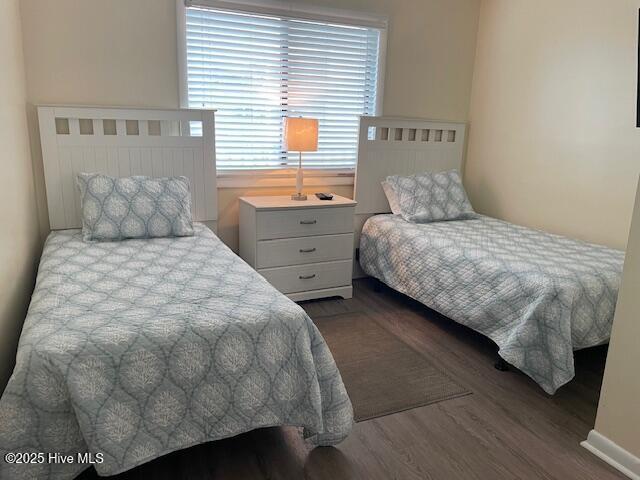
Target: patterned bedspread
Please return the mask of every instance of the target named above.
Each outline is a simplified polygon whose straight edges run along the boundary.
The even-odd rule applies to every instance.
[[[352,426],[352,407],[331,354],[316,327],[301,308],[274,289],[201,224],[195,224],[196,236],[106,243],[84,243],[78,230],[51,233],[45,245],[34,293],[20,341],[15,370],[0,401],[0,452],[41,452],[73,455],[73,464],[43,463],[16,465],[0,460],[0,479],[71,478],[89,465],[78,463],[77,452],[102,453],[104,461],[95,465],[99,475],[113,475],[177,449],[267,426],[288,425],[304,427],[304,436],[317,445],[337,444],[349,434]]]
[[[410,223],[395,215],[378,215],[369,219],[363,229],[360,246],[360,262],[365,272],[388,285],[452,319],[490,337],[499,347],[499,353],[505,360],[531,376],[547,393],[551,394],[574,377],[573,350],[605,343],[609,338],[621,277],[624,252],[521,227],[488,217],[471,220],[418,224]]]

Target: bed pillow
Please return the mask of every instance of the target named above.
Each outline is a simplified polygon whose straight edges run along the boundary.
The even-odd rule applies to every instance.
[[[84,240],[109,241],[131,238],[147,238],[192,236],[194,233],[191,215],[191,198],[188,177],[154,178],[139,176],[117,178],[95,173],[78,173],[77,180],[81,197],[82,228]]]
[[[435,173],[423,173],[411,176],[391,176],[386,179],[395,192],[402,217],[408,221],[416,223],[427,223],[440,221],[469,219],[477,217],[469,201],[457,170]]]
[[[389,182],[385,180],[381,182],[382,187],[385,195],[387,199],[392,213],[395,214],[401,214],[400,207],[399,208],[397,196],[393,188]]]

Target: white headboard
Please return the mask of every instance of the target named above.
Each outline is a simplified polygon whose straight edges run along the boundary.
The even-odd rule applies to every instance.
[[[454,123],[415,119],[407,119],[392,117],[372,117],[362,116],[360,120],[358,159],[355,182],[354,199],[358,202],[355,213],[365,215],[383,213],[388,213],[390,209],[380,183],[388,176],[395,174],[408,175],[428,171],[441,171],[461,168],[463,159],[466,125],[462,123]]]
[[[192,197],[192,214],[195,221],[217,221],[217,205],[214,112],[205,110],[174,110],[60,106],[38,106],[38,114],[49,215],[51,230],[81,227],[80,201],[75,179],[77,172],[96,172],[118,177],[144,175],[153,177],[186,176],[190,181]]]

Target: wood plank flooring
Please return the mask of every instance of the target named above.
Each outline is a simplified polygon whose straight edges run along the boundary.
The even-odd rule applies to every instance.
[[[518,371],[500,372],[493,368],[496,348],[492,342],[387,288],[376,294],[370,280],[355,281],[354,298],[349,300],[322,300],[302,304],[312,318],[347,312],[364,312],[404,341],[421,352],[460,383],[473,391],[471,395],[355,424],[353,434],[336,448],[319,448],[311,450],[294,428],[269,428],[173,453],[113,478],[123,479],[257,479],[332,479],[430,479],[439,480],[558,479],[605,480],[626,478],[580,447],[594,423],[606,352],[604,346],[576,353],[576,378],[554,396],[548,396],[530,379]],[[92,468],[79,476],[84,480],[98,478]]]

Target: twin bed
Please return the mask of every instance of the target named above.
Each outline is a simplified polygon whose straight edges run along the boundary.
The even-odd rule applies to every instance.
[[[178,449],[267,426],[288,425],[302,427],[304,436],[315,445],[336,445],[349,434],[353,421],[352,406],[327,344],[303,309],[284,296],[230,250],[203,223],[193,222],[193,235],[120,241],[85,241],[81,230],[78,193],[73,184],[78,172],[97,171],[112,175],[187,176],[192,186],[191,208],[194,218],[214,226],[217,212],[206,205],[207,192],[215,191],[215,158],[207,146],[213,143],[213,112],[51,108],[39,110],[52,228],[43,251],[34,292],[20,340],[15,369],[0,402],[0,479],[73,478],[90,464],[79,462],[78,454],[92,453],[99,475],[113,475]],[[204,122],[204,137],[189,136],[188,127],[191,121]],[[81,133],[78,119],[92,119],[93,134]],[[150,121],[161,120],[159,135],[148,135]],[[104,134],[108,119],[116,119],[115,135]],[[7,463],[3,456],[11,451],[19,454],[19,463]],[[51,462],[49,452],[71,457],[71,461]],[[105,208],[101,214],[113,221],[115,213]],[[70,122],[60,130],[60,117]],[[111,196],[100,202],[118,204]]]
[[[470,215],[466,219],[430,222],[408,221],[399,214],[389,214],[391,208],[381,183],[389,177],[461,169],[465,135],[465,124],[377,117],[361,118],[359,152],[355,197],[358,202],[356,211],[363,226],[359,247],[360,265],[365,273],[450,318],[487,336],[498,345],[501,358],[530,376],[550,395],[574,377],[573,351],[605,343],[609,340],[624,259],[624,252],[526,228],[481,215]]]
[[[72,478],[90,465],[78,462],[77,454],[90,453],[101,460],[94,465],[100,475],[113,475],[177,449],[267,426],[288,425],[303,427],[305,437],[317,445],[333,445],[347,437],[353,424],[353,409],[331,353],[312,321],[301,308],[272,287],[213,235],[217,218],[213,112],[40,107],[39,116],[52,233],[45,244],[33,297],[20,339],[15,370],[0,401],[0,453],[22,452],[23,464],[0,462],[0,478]],[[364,116],[361,120],[356,192],[358,221],[364,224],[360,241],[360,264],[365,272],[395,289],[488,336],[498,344],[502,357],[532,377],[549,394],[573,378],[573,351],[608,341],[622,267],[623,253],[512,225],[489,217],[475,216],[463,220],[416,223],[392,214],[380,184],[388,175],[461,168],[465,125]],[[192,236],[87,243],[80,232],[80,200],[74,182],[79,172],[101,172],[112,176],[187,177],[191,186]],[[51,462],[39,452],[53,452],[73,456],[74,462]],[[203,137],[190,136],[192,122],[202,122]]]

